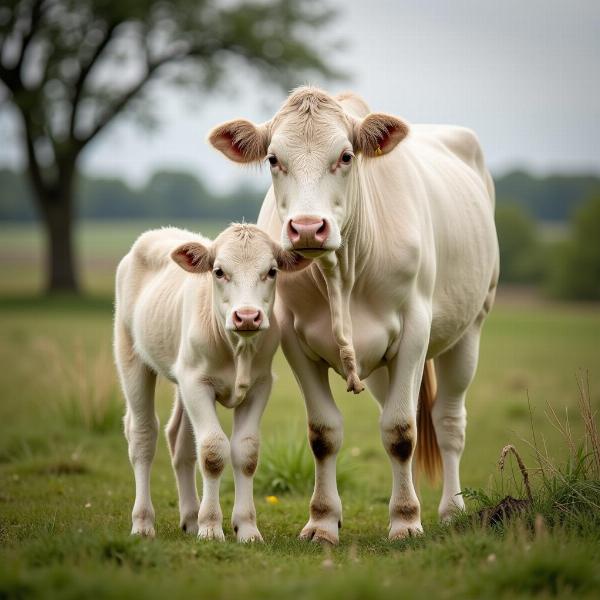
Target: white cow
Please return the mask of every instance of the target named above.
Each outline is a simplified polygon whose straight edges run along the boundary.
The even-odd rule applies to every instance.
[[[337,542],[342,513],[335,472],[336,455],[342,442],[342,419],[328,386],[327,369],[332,368],[347,379],[348,389],[360,393],[364,379],[381,407],[381,437],[392,464],[393,482],[390,504],[390,540],[421,532],[420,507],[412,479],[412,462],[415,446],[425,466],[434,467],[440,451],[444,477],[439,513],[443,519],[464,506],[460,493],[459,462],[464,446],[466,421],[465,394],[476,370],[481,326],[494,301],[499,269],[498,248],[494,222],[494,188],[475,135],[470,130],[455,126],[409,125],[397,117],[371,112],[363,100],[350,93],[335,98],[316,88],[301,88],[293,92],[273,119],[258,126],[240,119],[216,127],[208,137],[212,145],[236,162],[269,161],[273,184],[264,201],[258,224],[286,247],[316,260],[310,269],[278,284],[279,296],[275,310],[282,329],[283,350],[299,382],[307,408],[310,442],[315,456],[316,474],[309,520],[300,537]],[[437,401],[432,402],[437,372]],[[422,397],[417,419],[420,387]]]
[[[150,495],[150,470],[156,447],[158,423],[154,408],[155,381],[158,373],[176,384],[175,404],[166,432],[179,492],[180,524],[183,530],[207,539],[224,539],[219,494],[220,476],[231,453],[236,489],[232,523],[238,541],[263,540],[257,528],[252,486],[258,459],[259,425],[272,385],[271,363],[279,342],[279,329],[273,314],[277,271],[295,271],[309,263],[293,251],[285,251],[254,225],[231,225],[213,241],[184,230],[171,228],[149,231],[140,236],[117,268],[114,347],[117,366],[127,405],[124,422],[136,487],[132,533],[154,536],[154,512]],[[231,445],[221,427],[216,412],[216,402],[235,410]],[[195,476],[197,456],[200,460],[203,483],[202,503],[198,501]]]

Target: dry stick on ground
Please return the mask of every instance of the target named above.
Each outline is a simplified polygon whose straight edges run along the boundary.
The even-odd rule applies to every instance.
[[[523,477],[524,482],[526,489],[529,502],[533,505],[533,497],[529,481],[529,477],[528,472],[519,454],[516,449],[512,444],[507,444],[502,450],[498,465],[501,472],[504,470],[506,456],[511,451],[515,456],[520,470]]]

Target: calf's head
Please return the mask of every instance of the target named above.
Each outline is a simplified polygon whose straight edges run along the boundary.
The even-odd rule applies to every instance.
[[[398,118],[389,115],[372,113],[361,119],[346,112],[338,101],[326,93],[314,88],[298,88],[271,121],[259,125],[243,120],[234,120],[216,127],[209,135],[209,142],[234,162],[251,163],[267,160],[271,172],[278,213],[283,223],[281,241],[284,249],[295,250],[308,257],[316,257],[325,252],[338,249],[342,242],[342,232],[351,215],[352,207],[348,200],[349,184],[356,172],[356,156],[360,154],[368,158],[381,156],[392,150],[408,133],[408,126]]]
[[[293,251],[285,251],[265,233],[254,225],[242,224],[233,224],[221,233],[210,245],[197,242],[188,242],[175,249],[171,255],[174,261],[185,270],[194,273],[212,272],[213,306],[226,329],[244,335],[250,335],[269,328],[269,316],[272,311],[275,295],[275,281],[279,271],[290,272],[300,270],[311,262]]]

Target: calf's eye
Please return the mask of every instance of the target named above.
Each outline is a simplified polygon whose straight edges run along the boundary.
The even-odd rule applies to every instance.
[[[275,166],[278,164],[278,160],[276,156],[272,155],[271,154],[268,158],[268,160],[271,166]]]
[[[225,275],[224,271],[220,268],[216,268],[213,272],[214,272],[215,277],[219,279],[222,279]]]
[[[275,268],[271,268],[268,272],[268,277],[272,279],[276,277],[277,271],[277,269]]]
[[[353,156],[352,154],[348,152],[344,152],[342,155],[341,159],[344,164],[349,164],[352,160]]]

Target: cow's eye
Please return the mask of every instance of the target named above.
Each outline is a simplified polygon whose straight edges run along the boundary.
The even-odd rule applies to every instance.
[[[224,271],[220,268],[216,268],[213,272],[216,278],[221,279],[225,276],[225,275]]]
[[[268,160],[271,166],[277,166],[278,162],[278,160],[276,156],[274,155],[270,155],[268,158]]]
[[[272,279],[276,277],[277,273],[277,269],[275,268],[271,268],[268,272],[268,277]]]
[[[352,160],[353,156],[350,152],[344,152],[341,157],[341,161],[345,164],[349,164]]]

